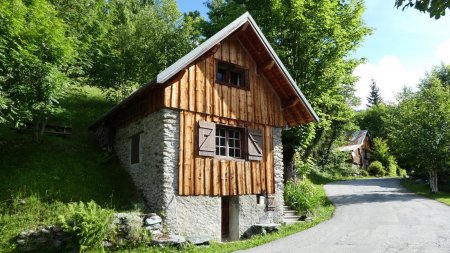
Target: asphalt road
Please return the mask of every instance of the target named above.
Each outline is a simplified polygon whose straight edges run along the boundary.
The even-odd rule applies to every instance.
[[[409,192],[401,186],[398,179],[369,179],[367,180],[341,181],[326,185],[325,189],[330,199],[337,207],[333,218],[310,229],[243,252],[271,253],[280,252],[286,253],[291,252],[306,252],[310,253],[321,252],[343,252],[347,253],[362,252],[405,252],[409,253],[418,252],[450,252],[450,207],[433,200],[427,199]]]

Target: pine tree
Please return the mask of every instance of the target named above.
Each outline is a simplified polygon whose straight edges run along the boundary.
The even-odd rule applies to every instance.
[[[374,79],[372,78],[370,86],[370,90],[369,95],[367,98],[368,104],[365,105],[370,108],[371,107],[374,105],[377,106],[382,103],[383,103],[380,91]]]

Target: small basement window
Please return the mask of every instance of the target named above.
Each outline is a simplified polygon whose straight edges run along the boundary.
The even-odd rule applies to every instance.
[[[225,84],[243,88],[247,88],[249,84],[248,77],[248,70],[240,66],[233,64],[220,61],[218,61],[216,78],[217,82]]]
[[[131,164],[135,164],[140,162],[140,133],[136,134],[131,137],[131,149],[130,160]]]

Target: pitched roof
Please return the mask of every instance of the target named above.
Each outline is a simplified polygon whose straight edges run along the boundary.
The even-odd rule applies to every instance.
[[[346,146],[342,146],[337,149],[340,151],[352,151],[360,147],[364,142],[364,140],[368,134],[368,130],[358,130],[360,131],[355,131],[350,137],[347,145]]]
[[[246,38],[247,43],[243,42],[245,44],[249,47],[255,43],[263,47],[264,55],[260,56],[262,62],[269,60],[272,60],[277,68],[278,72],[273,75],[272,79],[277,80],[281,78],[286,80],[293,92],[305,109],[305,114],[293,113],[292,117],[307,116],[308,119],[303,121],[305,123],[312,121],[312,120],[318,122],[319,118],[285,67],[275,52],[250,14],[246,12],[207,40],[157,75],[155,79],[143,86],[98,119],[90,126],[90,130],[94,128],[117,111],[125,104],[131,101],[133,97],[137,96],[156,84],[164,84],[179,73],[185,69],[197,59],[206,53],[221,42],[225,38],[239,31],[239,29],[247,24],[252,28],[252,36],[256,36],[258,40],[253,40],[253,37],[249,38]],[[291,105],[295,105],[297,103],[290,101]],[[258,47],[257,53],[262,54]]]

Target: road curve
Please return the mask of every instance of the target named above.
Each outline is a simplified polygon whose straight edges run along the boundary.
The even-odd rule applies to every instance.
[[[305,231],[241,252],[270,253],[281,252],[285,253],[292,252],[306,252],[310,253],[323,252],[343,252],[347,253],[362,252],[404,252],[408,253],[417,252],[435,253],[433,252],[450,252],[450,207],[436,201],[419,196],[408,191],[400,185],[400,179],[368,179],[364,180],[342,181],[325,185],[325,189],[330,200],[337,206],[333,217],[329,220]]]

